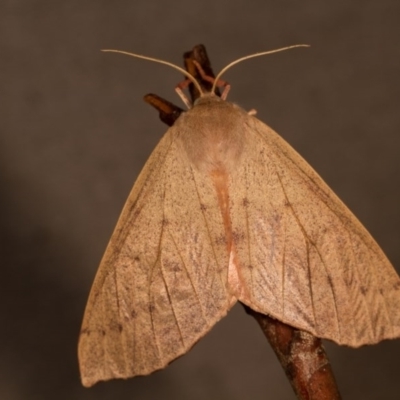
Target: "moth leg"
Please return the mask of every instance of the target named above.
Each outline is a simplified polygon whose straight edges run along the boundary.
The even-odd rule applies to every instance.
[[[183,91],[184,89],[188,88],[188,87],[191,82],[189,79],[187,79],[177,84],[176,88],[175,86],[175,90],[184,103],[187,107],[189,109],[193,108],[192,107],[192,104],[190,100],[188,98]]]
[[[248,111],[247,114],[253,116],[257,114],[257,110],[253,109],[252,109]]]
[[[215,86],[222,89],[221,99],[226,100],[228,94],[230,90],[230,84],[224,80],[218,79]],[[205,72],[201,65],[195,60],[193,60],[193,62],[196,67],[197,68],[200,75],[203,80],[211,83],[214,84],[215,80],[215,78],[208,75]]]

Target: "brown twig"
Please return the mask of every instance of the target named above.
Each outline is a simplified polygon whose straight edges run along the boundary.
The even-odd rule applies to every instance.
[[[254,311],[248,307],[244,305],[246,312],[255,318],[276,354],[299,400],[339,400],[341,399],[332,370],[321,340],[309,333],[292,327],[272,318]]]
[[[190,51],[184,53],[184,64],[186,69],[199,83],[203,91],[207,92],[211,90],[212,84],[208,81],[204,80],[196,67],[195,62],[199,64],[207,75],[214,78],[214,74],[212,70],[211,65],[204,46],[202,45],[197,45]],[[148,94],[143,98],[147,103],[151,105],[159,111],[159,116],[162,121],[169,126],[172,126],[184,110],[179,107],[155,94]],[[190,80],[188,83],[188,89],[191,96],[192,104],[200,95],[197,89]],[[217,96],[221,95],[217,87],[215,92]]]
[[[341,399],[330,364],[320,339],[307,332],[296,329],[279,321],[255,311],[244,305],[246,312],[255,318],[276,354],[299,400],[337,400]],[[215,78],[204,45],[199,45],[184,54],[185,67],[199,82],[202,89],[206,92],[211,90],[211,85],[209,81],[203,79],[196,66],[196,61],[208,76]],[[171,127],[183,110],[169,102],[155,95],[151,94],[146,96],[145,100],[156,108],[160,113],[161,120]],[[188,87],[193,102],[201,95],[191,82]]]
[[[197,69],[196,63],[201,67],[204,72],[208,77],[215,78],[206,50],[204,45],[201,44],[196,46],[190,51],[184,53],[184,62],[186,70],[198,81],[201,87],[204,92],[210,92],[212,88],[212,83],[208,80],[203,80],[201,72]],[[189,87],[189,91],[193,103],[200,95],[200,94],[194,84],[190,82]],[[218,87],[215,92],[216,95],[220,96],[220,91],[219,93]]]
[[[162,121],[169,126],[172,126],[179,117],[184,110],[170,102],[162,98],[155,94],[148,94],[144,96],[144,100],[155,108],[159,111],[159,116]]]

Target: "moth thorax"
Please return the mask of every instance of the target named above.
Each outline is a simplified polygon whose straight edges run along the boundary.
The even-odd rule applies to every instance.
[[[245,129],[247,114],[240,108],[230,103],[221,100],[215,100],[200,102],[179,119],[176,126],[179,130],[179,137],[182,139],[181,144],[190,160],[201,172],[209,172],[218,168],[224,168],[228,173],[233,173],[240,159],[245,143]]]

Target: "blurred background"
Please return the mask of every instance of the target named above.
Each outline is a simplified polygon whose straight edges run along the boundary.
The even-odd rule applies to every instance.
[[[311,43],[311,49],[299,49],[248,61],[233,68],[223,77],[232,84],[229,99],[248,109],[256,108],[259,118],[276,130],[309,161],[372,233],[399,272],[400,266],[400,91],[399,0],[351,2],[346,0],[216,1],[90,1],[2,0],[0,4],[0,185],[1,262],[0,289],[0,398],[5,400],[40,399],[78,400],[139,399],[237,400],[294,399],[294,394],[277,360],[254,320],[237,305],[193,350],[162,371],[147,377],[98,384],[89,390],[81,387],[76,354],[77,339],[87,296],[99,262],[130,189],[143,164],[167,127],[159,121],[157,112],[141,100],[145,94],[153,92],[183,107],[173,89],[182,76],[167,67],[119,55],[100,53],[101,48],[122,49],[161,58],[182,65],[182,53],[201,43],[205,44],[216,72],[235,58],[251,53],[299,43]],[[354,350],[325,343],[344,399],[400,399],[400,340]]]

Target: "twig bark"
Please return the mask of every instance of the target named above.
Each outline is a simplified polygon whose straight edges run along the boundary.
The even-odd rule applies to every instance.
[[[248,307],[244,305],[246,312],[255,318],[276,354],[299,400],[340,400],[341,398],[332,370],[321,340],[309,333],[292,327],[272,318],[254,311]]]
[[[299,400],[340,400],[341,398],[330,364],[320,339],[307,332],[296,329],[270,317],[256,312],[244,305],[246,312],[255,318],[276,354]],[[204,92],[210,91],[211,87],[210,82],[203,80],[196,67],[194,60],[201,66],[208,76],[215,78],[204,45],[198,45],[184,55],[185,68],[197,79]],[[154,94],[145,95],[145,100],[159,111],[161,120],[171,127],[183,110],[178,107]],[[201,95],[191,82],[189,83],[189,91],[193,102]]]
[[[143,98],[147,103],[151,105],[159,111],[159,116],[162,121],[169,126],[172,126],[179,117],[184,110],[170,102],[162,98],[155,94],[148,94]]]

